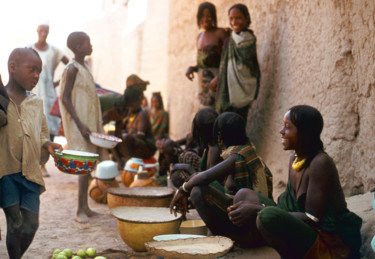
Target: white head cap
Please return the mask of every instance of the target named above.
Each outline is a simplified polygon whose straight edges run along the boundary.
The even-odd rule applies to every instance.
[[[49,26],[49,20],[39,20],[37,25],[38,27],[42,25],[47,26]]]

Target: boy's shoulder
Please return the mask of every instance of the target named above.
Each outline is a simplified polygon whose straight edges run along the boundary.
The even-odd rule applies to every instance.
[[[42,103],[43,101],[42,97],[39,96],[32,92],[27,92],[27,97],[25,98],[29,101],[35,102]]]

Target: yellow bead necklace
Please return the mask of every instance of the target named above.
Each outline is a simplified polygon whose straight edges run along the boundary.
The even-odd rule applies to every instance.
[[[303,160],[298,161],[298,157],[296,156],[294,161],[292,165],[292,169],[296,171],[300,171],[301,169],[304,165],[306,161],[306,158],[302,159]]]

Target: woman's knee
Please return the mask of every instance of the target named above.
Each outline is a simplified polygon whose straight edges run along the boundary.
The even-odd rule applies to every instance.
[[[201,203],[202,202],[204,197],[203,196],[201,187],[197,186],[195,186],[191,191],[190,195],[190,199],[194,206],[197,207],[197,205]]]
[[[291,223],[291,221],[295,218],[292,216],[287,212],[277,207],[271,206],[269,206],[258,212],[257,220],[256,221],[257,227],[260,231],[264,230],[268,232],[280,233],[286,231],[289,225],[288,222]]]
[[[255,191],[252,190],[247,188],[242,188],[236,193],[234,198],[233,201],[234,204],[241,201],[245,201],[258,202],[259,200]]]

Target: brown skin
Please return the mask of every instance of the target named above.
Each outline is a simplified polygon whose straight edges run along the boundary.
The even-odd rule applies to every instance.
[[[208,166],[214,165],[209,169],[194,176],[182,186],[179,189],[175,195],[170,205],[170,212],[176,214],[176,212],[180,212],[185,216],[188,211],[188,198],[190,197],[192,203],[197,210],[202,219],[214,235],[225,235],[234,238],[234,234],[227,230],[232,228],[233,224],[229,221],[227,217],[223,217],[219,215],[213,210],[211,208],[203,198],[201,187],[206,187],[215,180],[221,182],[225,180],[225,185],[230,190],[236,187],[232,177],[235,172],[235,165],[236,155],[234,154],[218,164],[213,165],[213,163]],[[194,173],[192,167],[178,163],[174,169],[181,169],[190,171],[190,174]],[[212,153],[208,156],[215,157],[214,153],[220,154],[220,150],[226,149],[226,146],[216,146],[217,150],[212,147]]]
[[[212,23],[212,19],[208,10],[209,9],[205,9],[202,17],[200,20],[200,26],[204,31],[200,32],[197,37],[197,49],[202,51],[207,54],[213,49],[216,48],[218,49],[220,54],[223,47],[223,44],[229,35],[223,28],[219,28],[213,27]],[[194,72],[198,71],[197,65],[193,66],[189,66],[185,74],[188,79],[192,81],[194,78]],[[215,82],[217,83],[217,79]]]
[[[17,54],[17,58],[11,58],[8,64],[9,76],[9,81],[5,88],[10,98],[17,106],[20,113],[20,106],[27,96],[27,91],[31,91],[37,84],[42,67],[42,63],[39,57],[30,49],[18,49]],[[17,204],[4,209],[7,223],[7,233],[6,242],[9,258],[14,259],[20,259],[31,243],[39,225],[39,214],[28,211],[19,207],[19,204]],[[56,143],[50,142],[49,141],[43,144],[42,149],[44,149],[53,156],[55,156],[55,149],[62,150],[62,146]]]
[[[298,138],[298,131],[295,125],[291,122],[289,112],[284,115],[284,122],[280,133],[282,137],[282,144],[285,150],[292,150],[296,151],[291,155],[289,162],[289,178],[297,198],[306,193],[306,198],[305,211],[319,219],[324,216],[328,208],[341,208],[346,207],[345,199],[335,164],[331,157],[327,154],[323,152],[319,152],[312,160],[309,166],[298,171],[293,170],[292,165],[295,158],[294,153],[299,157],[303,158],[305,148]],[[259,233],[259,239],[252,242],[264,242],[278,251],[283,258],[302,258],[307,251],[294,245],[296,240],[285,240],[285,236],[278,236],[272,235],[265,230],[256,214],[259,210],[263,209],[255,192],[251,190],[242,189],[235,195],[234,205],[228,208],[229,216],[234,225],[241,226],[251,225],[247,230],[255,235]],[[317,226],[317,223],[308,218],[305,213],[295,212],[290,212],[290,214],[313,227]]]
[[[140,98],[131,103],[127,104],[129,110],[129,114],[136,114],[136,118],[131,123],[130,121],[126,124],[125,133],[121,136],[124,141],[120,143],[115,147],[121,156],[126,162],[130,157],[149,158],[154,154],[154,151],[151,151],[146,144],[146,143],[141,139],[145,137],[145,133],[151,131],[151,125],[149,117],[148,112],[144,110],[140,110],[142,102],[143,96],[140,96]],[[133,132],[135,128],[137,132]]]
[[[77,115],[72,103],[72,92],[74,85],[75,80],[77,75],[78,69],[71,65],[70,65],[67,70],[65,87],[62,99],[63,104],[72,118],[76,124],[82,136],[89,142],[89,136],[91,133],[90,129],[83,123],[81,121]],[[89,175],[85,175],[83,176],[79,176],[78,183],[78,207],[75,220],[80,223],[86,223],[89,221],[89,217],[94,216],[98,214],[90,209],[88,205],[88,183]],[[87,36],[84,40],[77,45],[74,50],[74,59],[82,65],[86,65],[85,64],[84,58],[92,53],[92,46],[90,42],[90,38]]]

